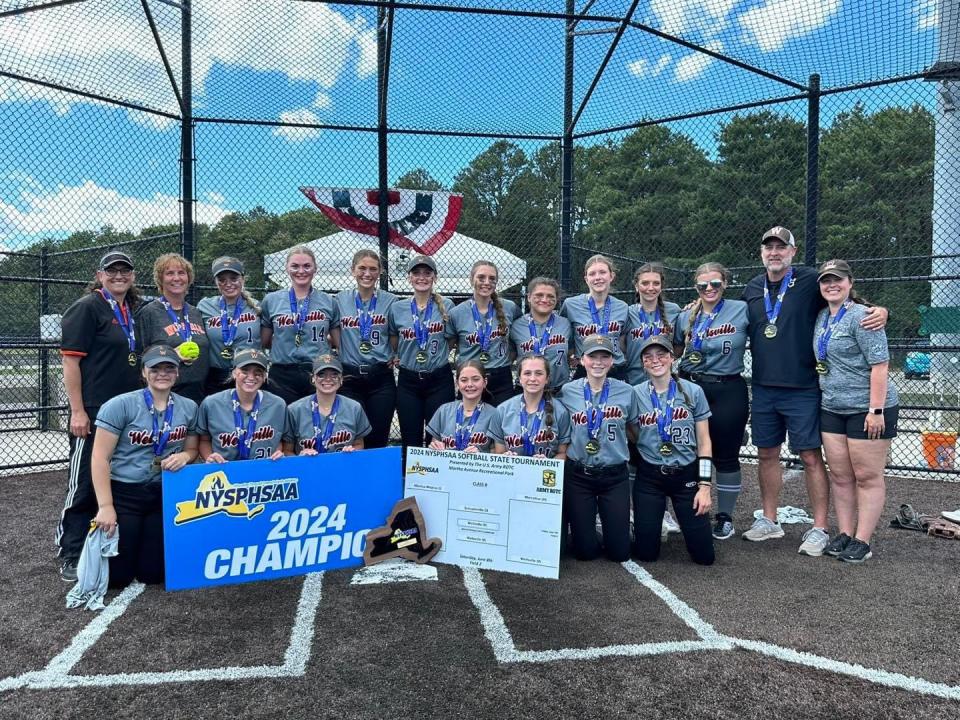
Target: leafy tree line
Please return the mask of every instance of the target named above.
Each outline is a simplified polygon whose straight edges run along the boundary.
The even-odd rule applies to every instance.
[[[760,234],[774,223],[791,227],[800,242],[799,259],[804,253],[806,126],[789,116],[764,111],[732,118],[717,128],[714,157],[688,136],[664,126],[645,126],[620,139],[578,146],[574,155],[574,244],[624,258],[617,286],[627,290],[636,262],[661,259],[670,269],[669,285],[690,287],[692,270],[706,260],[717,260],[734,269],[734,282],[742,283],[758,271]],[[875,282],[871,278],[927,275],[930,265],[934,123],[929,111],[916,106],[888,108],[868,114],[861,106],[837,116],[821,136],[818,258],[879,259],[853,263],[863,295],[892,309],[890,336],[915,336],[920,321],[915,307],[929,301],[928,282]],[[494,142],[457,173],[449,189],[465,196],[459,231],[503,248],[527,260],[529,274],[559,274],[561,155],[558,143],[545,144],[528,153],[516,143],[502,140]],[[311,206],[276,215],[258,207],[246,212],[231,213],[212,227],[199,226],[196,235],[197,283],[210,285],[210,262],[221,254],[233,254],[245,261],[250,286],[263,286],[263,255],[337,231],[335,227]],[[35,253],[43,243],[52,251],[140,240],[128,247],[140,270],[140,286],[151,287],[150,266],[158,253],[177,249],[176,226],[147,228],[136,236],[106,228],[100,232],[78,232],[59,242],[45,241],[26,250]],[[36,285],[6,282],[0,290],[0,302],[17,311],[0,316],[0,335],[33,336],[36,326]],[[89,279],[100,251],[67,255],[50,263],[48,276]],[[395,187],[434,190],[445,189],[425,168],[415,168],[395,178]],[[35,259],[0,256],[0,275],[36,277],[38,269]],[[61,311],[79,292],[76,286],[51,286],[50,310]],[[586,252],[573,253],[575,286]],[[693,295],[677,292],[678,301]]]

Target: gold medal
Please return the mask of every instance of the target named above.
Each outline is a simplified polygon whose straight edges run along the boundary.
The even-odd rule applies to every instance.
[[[771,339],[776,337],[778,330],[777,326],[772,323],[768,323],[764,328],[763,333],[766,338]]]
[[[368,341],[364,340],[359,343],[359,351],[363,354],[369,354],[372,349],[372,344]]]
[[[659,452],[662,456],[667,457],[672,455],[674,451],[673,445],[668,442],[663,442],[659,447]]]
[[[687,359],[690,363],[695,365],[701,363],[703,359],[703,354],[697,351],[693,351],[687,355]]]
[[[490,358],[490,354],[486,351],[482,351],[479,356],[479,359],[481,363],[485,364],[489,362]]]
[[[133,352],[129,352],[127,360],[130,367],[135,367],[137,363],[137,355]]]
[[[600,449],[600,442],[596,439],[591,439],[586,443],[585,448],[586,452],[591,455],[594,455],[598,453]]]
[[[295,335],[295,345],[298,347],[302,345],[303,339],[303,333],[298,331]]]
[[[426,364],[428,357],[426,351],[421,350],[416,353],[416,362],[422,364]]]
[[[229,360],[233,358],[234,353],[233,348],[229,346],[225,346],[220,353],[220,357],[225,360]]]
[[[162,458],[158,456],[155,456],[151,465],[153,472],[161,472],[162,468],[161,469],[161,464]]]
[[[829,368],[828,363],[824,360],[818,360],[815,367],[816,372],[821,375],[825,375],[829,373]]]

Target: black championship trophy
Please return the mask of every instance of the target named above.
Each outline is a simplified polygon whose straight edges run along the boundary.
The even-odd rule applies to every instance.
[[[386,524],[367,533],[364,555],[364,564],[368,566],[393,558],[401,558],[420,563],[427,563],[442,548],[442,542],[440,538],[425,539],[426,530],[423,516],[414,497],[409,497],[396,502]]]

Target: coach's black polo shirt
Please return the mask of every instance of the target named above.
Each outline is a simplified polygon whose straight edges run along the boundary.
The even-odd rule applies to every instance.
[[[794,265],[794,279],[783,300],[777,323],[778,332],[774,338],[765,338],[763,331],[768,322],[764,302],[764,285],[766,274],[761,274],[749,281],[743,292],[742,299],[748,302],[749,331],[752,361],[752,383],[767,386],[810,389],[818,387],[818,377],[815,370],[815,357],[812,346],[816,318],[820,309],[827,305],[820,293],[817,270],[807,267]],[[770,284],[770,296],[773,303],[780,291],[781,281]]]
[[[100,406],[113,397],[137,389],[141,386],[139,356],[136,364],[132,367],[128,361],[129,349],[127,337],[117,321],[110,306],[98,292],[94,291],[74,302],[65,312],[62,319],[62,354],[80,357],[81,382],[83,405],[92,420]]]

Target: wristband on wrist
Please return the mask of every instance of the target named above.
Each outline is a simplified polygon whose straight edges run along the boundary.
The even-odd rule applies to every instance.
[[[698,457],[698,474],[699,480],[698,484],[712,484],[713,461],[711,457],[702,457]]]

